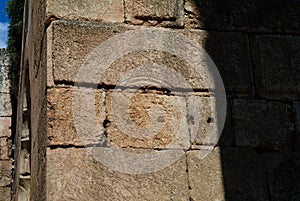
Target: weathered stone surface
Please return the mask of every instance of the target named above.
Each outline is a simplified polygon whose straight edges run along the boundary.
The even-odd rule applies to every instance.
[[[211,97],[200,97],[197,96],[193,97],[187,97],[187,105],[188,111],[194,112],[198,106],[199,114],[193,114],[198,116],[189,116],[189,123],[196,127],[192,129],[188,130],[190,131],[191,138],[193,148],[197,148],[199,146],[215,146],[218,142],[219,135],[218,134],[217,117],[215,111],[216,106],[214,101],[215,99]],[[198,118],[199,122],[196,122]]]
[[[290,116],[287,105],[282,103],[276,102],[272,102],[253,100],[237,99],[233,101],[232,115],[236,138],[236,142],[237,146],[245,147],[249,147],[264,151],[277,150],[284,150],[288,148],[289,144],[289,140],[291,136],[291,132],[289,130],[290,122],[289,121]]]
[[[11,152],[12,144],[11,140],[5,137],[1,138],[0,139],[0,160],[9,160],[11,155]]]
[[[257,31],[291,33],[300,33],[299,14],[299,9],[300,4],[298,0],[278,1],[243,0],[238,2],[231,0],[224,2],[220,0],[187,0],[185,5],[186,27],[193,28],[211,29],[218,30],[237,30],[253,32]]]
[[[99,144],[100,142],[103,130],[103,123],[105,118],[104,99],[104,92],[100,90],[91,89],[85,88],[83,92],[84,93],[77,95],[82,97],[79,97],[79,102],[77,102],[73,101],[72,97],[76,95],[75,90],[78,90],[78,88],[56,88],[48,90],[48,109],[47,113],[48,117],[48,141],[49,145],[72,145],[81,146],[89,144]],[[93,111],[88,106],[88,102],[80,102],[81,101],[86,101],[83,99],[89,97],[93,93],[95,94],[94,99],[88,99],[89,102],[95,106],[95,111]],[[100,126],[100,133],[95,133],[94,128],[95,130],[96,126]],[[75,127],[75,123],[81,124],[81,127]],[[78,133],[76,129],[82,129],[82,133]],[[96,122],[90,121],[90,118],[96,121],[97,125],[92,124]],[[78,113],[74,113],[74,110],[79,111]],[[93,112],[97,115],[93,117]],[[77,121],[73,121],[75,117]]]
[[[222,78],[224,83],[227,95],[229,96],[232,94],[246,96],[252,95],[253,89],[252,75],[250,61],[250,56],[247,36],[240,33],[226,32],[209,32],[197,30],[190,30],[182,32],[192,40],[199,43],[207,52],[217,67]]]
[[[10,91],[9,71],[9,59],[5,49],[0,49],[0,83],[0,93],[9,93]]]
[[[183,26],[184,21],[183,20],[183,14],[184,16],[183,7],[183,1],[181,0],[168,0],[164,1],[154,0],[125,0],[125,16],[126,20],[135,24],[140,24],[144,21],[150,20],[151,24],[151,20],[164,21],[177,21],[173,24],[179,26]]]
[[[0,137],[10,137],[11,135],[11,129],[10,131],[11,123],[11,118],[9,117],[0,117]]]
[[[1,161],[0,159],[0,187],[7,187],[11,185],[12,181],[12,176],[11,178],[12,172],[12,162],[10,161]]]
[[[154,173],[147,174],[131,175],[112,171],[105,167],[90,156],[88,154],[86,149],[78,149],[70,148],[68,149],[60,149],[48,150],[47,154],[48,158],[47,181],[47,199],[52,201],[65,200],[99,200],[99,198],[102,200],[157,200],[161,201],[168,200],[183,200],[188,201],[189,199],[186,171],[186,158],[182,157],[179,161],[175,162],[172,166]]]
[[[125,90],[121,92],[110,92],[106,100],[106,104],[108,112],[108,119],[109,123],[107,129],[107,134],[108,142],[121,147],[146,148],[177,148],[181,149],[190,147],[190,137],[186,118],[187,114],[186,107],[186,103],[184,97],[179,97],[149,93],[145,94],[140,92],[134,93]]]
[[[187,154],[188,160],[188,169],[191,199],[196,201],[217,200],[223,201],[228,200],[250,200],[248,201],[259,200],[263,201],[268,200],[267,187],[265,182],[263,166],[262,164],[263,160],[259,155],[252,151],[230,148],[225,148],[221,150],[216,147],[205,159],[199,159],[201,151],[189,151]]]
[[[1,197],[0,200],[3,201],[11,201],[11,188],[9,187],[5,188],[0,188],[0,193]]]
[[[299,99],[300,87],[300,65],[299,67],[300,59],[300,52],[298,48],[300,45],[300,37],[292,36],[268,36],[258,36],[252,39],[252,48],[254,60],[255,68],[255,75],[257,88],[257,92],[260,96],[268,98],[277,99],[287,99],[285,98],[294,99]]]
[[[52,72],[54,81],[63,81],[74,82],[77,74],[86,57],[90,54],[93,49],[97,47],[103,42],[116,34],[124,32],[127,29],[123,26],[119,25],[121,26],[110,24],[98,24],[83,22],[77,22],[55,21],[50,27],[49,29],[53,29],[49,32],[51,40],[47,43],[53,48],[48,50],[48,63],[52,64],[48,66],[48,72]],[[89,83],[89,80],[85,81]]]
[[[97,1],[99,0],[83,0],[79,1],[69,0],[58,2],[54,0],[47,0],[47,16],[50,17],[54,16],[57,18],[63,19],[80,20],[84,21],[88,20],[92,21],[109,22],[124,22],[124,10],[123,1],[121,0]]]
[[[265,154],[264,158],[265,160],[265,164],[267,168],[268,172],[268,177],[270,188],[270,192],[271,200],[277,201],[286,200],[296,201],[300,199],[300,154],[278,154]]]
[[[11,102],[10,98],[10,94],[4,93],[0,93],[0,116],[2,117],[6,117],[11,116],[12,112]]]
[[[90,55],[92,50],[97,47],[103,42],[112,37],[129,29],[122,26],[114,26],[107,24],[96,25],[89,23],[56,22],[51,25],[52,29],[52,40],[47,42],[53,47],[50,54],[51,58],[48,54],[48,60],[49,66],[48,71],[50,75],[54,74],[54,82],[73,82],[77,80],[78,70],[88,68],[83,65],[84,60]],[[176,71],[191,87],[199,89],[208,88],[207,84],[202,72],[197,72],[197,70],[188,64],[183,58],[179,58],[169,53],[156,50],[140,50],[141,47],[136,47],[137,50],[127,53],[123,56],[118,58],[110,65],[108,69],[99,76],[99,83],[107,85],[121,85],[121,80],[131,75],[137,75],[142,76],[140,73],[135,71],[138,67],[143,68],[148,68],[150,75],[156,78],[159,77],[164,84],[169,84],[165,81],[172,76],[174,77],[171,84],[171,87],[182,87],[183,85],[180,80],[175,74],[170,71]],[[163,68],[171,69],[169,72],[162,70]],[[167,38],[164,37],[161,41],[157,41],[163,43]],[[146,78],[148,72],[144,72],[143,76]],[[170,41],[174,39],[170,33]],[[92,79],[87,79],[86,82],[89,83]],[[97,54],[93,56],[97,59]],[[135,38],[131,38],[129,41]]]

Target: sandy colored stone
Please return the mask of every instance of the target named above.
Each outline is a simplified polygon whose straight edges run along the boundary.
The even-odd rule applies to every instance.
[[[169,84],[168,78],[171,79],[170,88],[182,87],[184,91],[187,84],[182,84],[186,81],[192,88],[201,89],[208,88],[204,72],[198,72],[195,67],[185,61],[186,58],[180,58],[170,53],[157,50],[141,50],[141,47],[136,47],[136,51],[132,51],[120,56],[114,60],[112,64],[101,73],[95,73],[97,62],[97,57],[109,57],[116,56],[109,47],[104,51],[101,49],[92,53],[93,49],[98,47],[105,41],[110,38],[126,31],[129,27],[120,26],[109,24],[94,24],[90,23],[58,22],[51,24],[52,31],[50,32],[52,40],[48,42],[52,48],[48,56],[49,63],[48,72],[53,74],[53,80],[58,83],[73,82],[78,81],[79,77],[83,74],[88,77],[83,80],[87,83],[94,82],[92,79],[93,76],[98,76],[95,82],[107,85],[123,85],[124,79],[133,75],[138,75],[145,78],[149,77],[149,75],[136,72],[140,69],[148,69],[151,78],[157,79],[165,84]],[[169,34],[167,38],[165,36],[157,43],[163,43],[167,41],[174,41],[175,34]],[[137,38],[127,38],[128,41],[135,40],[143,40],[144,35],[142,34]],[[95,69],[85,71],[89,63],[95,65]],[[110,41],[113,46],[118,43]],[[91,60],[86,60],[89,55]],[[146,36],[151,38],[151,35]],[[206,65],[204,63],[200,65]],[[163,70],[168,69],[169,71]],[[95,64],[91,62],[96,62]]]
[[[48,54],[47,56],[49,65],[48,66],[48,72],[53,72],[48,76],[53,76],[53,81],[61,81],[74,82],[76,79],[76,75],[84,61],[94,48],[98,47],[100,44],[116,34],[126,31],[125,27],[121,25],[108,24],[102,23],[80,22],[54,21],[48,30],[53,29],[47,33],[53,35],[49,36],[48,46],[53,48],[48,50]],[[52,80],[49,77],[48,80]],[[89,82],[90,80],[85,81]]]
[[[10,131],[11,123],[11,117],[0,117],[0,137],[10,137],[11,135],[11,129]]]
[[[11,188],[9,187],[5,187],[7,188],[0,188],[0,197],[1,201],[11,201]]]
[[[53,201],[66,200],[99,200],[99,198],[102,200],[153,200],[161,201],[168,200],[181,200],[188,201],[189,199],[186,171],[186,166],[185,157],[183,157],[171,166],[159,171],[149,174],[131,175],[112,171],[97,161],[87,153],[86,149],[80,149],[70,148],[68,149],[60,149],[48,150],[47,157],[48,168],[47,171],[47,199]]]
[[[11,185],[12,181],[12,162],[10,161],[0,161],[0,187],[7,187]]]
[[[165,21],[174,21],[174,25],[181,26],[183,26],[184,21],[183,20],[183,1],[181,0],[178,1],[174,0],[158,1],[160,0],[126,0],[125,3],[125,15],[126,21],[133,22],[131,23],[137,24],[142,23],[139,21],[147,21],[152,20]]]
[[[249,147],[264,151],[273,150],[286,150],[289,145],[289,140],[291,136],[291,133],[289,128],[290,124],[290,114],[288,110],[288,106],[285,104],[277,102],[271,102],[255,100],[237,99],[233,101],[232,111],[233,125],[235,131],[236,141],[237,146],[245,147]]]
[[[56,88],[48,90],[48,109],[47,113],[48,117],[48,141],[49,145],[72,145],[81,146],[89,144],[99,144],[103,133],[103,122],[105,118],[104,110],[104,94],[102,90],[97,91],[93,89],[86,88],[83,92],[78,95],[74,91],[79,89],[77,88]],[[94,112],[88,106],[88,102],[83,102],[85,98],[89,97],[93,95],[93,93],[96,95],[87,100],[96,107]],[[79,97],[79,103],[72,100],[73,95]],[[75,127],[75,123],[81,124]],[[79,133],[77,129],[81,129],[81,133]],[[100,129],[96,130],[96,125]],[[76,109],[77,113],[73,113]],[[73,121],[75,117],[77,121]],[[96,116],[92,117],[94,113]],[[95,132],[99,130],[99,133]],[[95,123],[98,125],[93,124]]]
[[[11,155],[11,152],[12,144],[11,140],[5,137],[1,138],[0,139],[0,159],[3,160],[9,160]]]
[[[12,114],[12,108],[11,103],[10,94],[6,93],[0,93],[0,116],[3,117],[11,116]]]
[[[146,148],[177,148],[181,149],[190,147],[190,139],[186,116],[186,105],[184,97],[179,97],[149,93],[144,94],[139,92],[134,93],[127,91],[123,91],[121,92],[110,92],[107,97],[106,104],[108,112],[108,119],[109,123],[107,129],[107,134],[108,142],[121,147]]]
[[[252,41],[254,62],[255,66],[255,74],[257,89],[259,96],[267,98],[276,99],[299,99],[300,87],[300,65],[299,67],[300,59],[300,53],[297,48],[300,44],[300,37],[288,36],[270,36],[264,35],[260,36],[254,37]]]
[[[259,155],[252,151],[230,148],[226,148],[222,149],[216,148],[208,155],[204,159],[200,159],[203,150],[189,151],[187,154],[188,160],[188,168],[190,191],[191,199],[196,201],[217,200],[223,201],[228,200],[246,200],[250,201],[255,200],[259,200],[263,201],[268,200],[268,193],[267,186],[265,182],[264,173],[261,157]]]
[[[99,0],[84,0],[78,1],[70,0],[59,2],[52,0],[47,0],[47,16],[49,17],[54,16],[61,19],[81,20],[85,21],[87,20],[91,21],[108,22],[124,22],[124,10],[123,1],[121,0],[97,1]]]

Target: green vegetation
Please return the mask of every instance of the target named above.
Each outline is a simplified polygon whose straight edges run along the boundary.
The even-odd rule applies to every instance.
[[[8,16],[10,20],[10,24],[8,34],[8,43],[7,50],[9,57],[10,55],[11,63],[11,68],[10,72],[11,76],[11,92],[13,97],[11,98],[17,98],[18,88],[19,79],[20,63],[21,58],[22,38],[23,17],[24,5],[24,0],[10,0],[7,4],[6,8]]]

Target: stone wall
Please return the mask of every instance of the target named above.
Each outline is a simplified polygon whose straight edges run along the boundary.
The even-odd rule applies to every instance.
[[[11,121],[12,110],[11,106],[10,93],[9,68],[9,59],[5,49],[0,49],[0,76],[1,74],[0,81],[0,201],[10,201],[12,192],[11,193],[12,181],[12,169],[13,165],[12,154],[12,144]]]
[[[68,0],[58,3],[54,0],[42,1],[27,1],[25,16],[23,70],[29,69],[29,84],[31,104],[31,200],[193,200],[197,201],[216,200],[298,200],[300,195],[300,179],[299,147],[300,122],[299,32],[299,0],[265,2],[245,0],[241,1],[179,0],[122,0],[106,1],[84,0],[77,2]],[[227,102],[219,96],[217,76],[205,70],[211,63],[207,55],[194,51],[198,45],[205,49],[216,65],[225,85]],[[94,73],[93,62],[99,62],[99,68],[105,64],[110,67]],[[222,130],[222,113],[227,105],[225,126]],[[207,137],[208,133],[216,133],[223,130],[220,140],[215,135]],[[134,69],[151,66],[139,72]],[[193,64],[202,67],[195,70]],[[174,71],[165,71],[163,66]],[[151,32],[138,32],[145,29]],[[148,78],[153,75],[154,81]],[[193,61],[199,55],[199,60]]]

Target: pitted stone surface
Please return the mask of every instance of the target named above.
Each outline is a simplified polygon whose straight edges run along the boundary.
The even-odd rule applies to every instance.
[[[156,94],[134,93],[127,91],[123,91],[121,92],[110,92],[106,100],[106,104],[108,111],[108,119],[109,123],[107,129],[107,137],[109,142],[120,147],[146,148],[150,149],[161,148],[175,148],[182,149],[190,147],[190,136],[188,131],[187,120],[186,105],[184,97],[169,96]]]
[[[9,187],[12,183],[12,178],[11,174],[12,166],[12,162],[10,161],[1,161],[0,159],[0,187]]]
[[[176,200],[189,201],[188,184],[186,174],[186,158],[184,157],[169,167],[154,173],[146,174],[132,175],[116,172],[110,170],[94,159],[88,153],[86,149],[80,149],[70,148],[68,149],[48,149],[47,156],[47,162],[48,166],[47,171],[47,193],[48,199],[52,201],[69,200],[85,200],[92,201],[101,199],[105,201],[114,200],[152,200],[163,201]]]
[[[99,144],[101,139],[102,133],[94,133],[88,132],[96,125],[90,125],[89,118],[93,113],[87,106],[85,112],[81,114],[81,118],[77,117],[81,123],[87,127],[81,128],[86,132],[78,133],[74,124],[74,109],[78,109],[78,107],[82,107],[82,105],[76,105],[72,106],[72,100],[74,88],[56,88],[48,90],[48,109],[47,113],[48,117],[48,141],[49,145],[72,145],[81,146],[89,144]],[[103,130],[103,122],[105,118],[104,110],[104,93],[100,90],[87,89],[82,96],[90,95],[92,92],[95,93],[95,99],[90,100],[95,106],[96,111],[95,112],[98,123]]]
[[[47,0],[47,16],[50,17],[55,16],[56,18],[65,19],[89,21],[110,22],[124,22],[124,8],[122,0],[110,0],[106,1],[90,0],[83,0],[79,1],[69,0],[58,2],[54,0]]]
[[[158,21],[156,22],[167,21],[177,21],[174,23],[181,27],[183,24],[183,1],[181,0],[167,0],[163,1],[157,0],[125,0],[125,15],[126,21],[132,22],[134,24],[139,24],[144,22],[142,21],[148,21],[151,25],[151,20]]]

